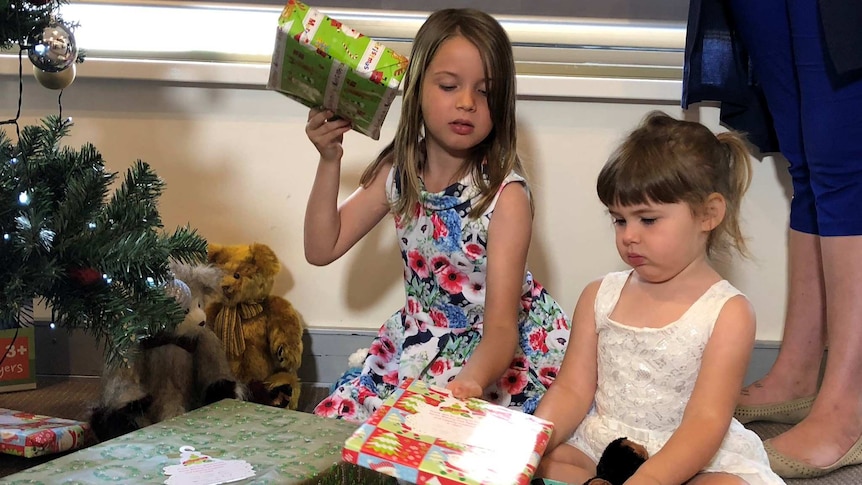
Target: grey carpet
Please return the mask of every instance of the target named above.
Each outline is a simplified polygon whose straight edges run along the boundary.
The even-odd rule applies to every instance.
[[[0,393],[0,408],[20,410],[51,416],[86,421],[100,391],[100,382],[98,378],[80,377],[57,377],[39,376],[35,390],[6,393]],[[824,477],[806,480],[796,479],[787,480],[787,485],[862,485],[862,465],[842,469]],[[56,454],[32,458],[22,458],[0,453],[0,478],[61,456]],[[303,386],[299,407],[301,411],[310,412],[317,403],[327,395],[327,389],[322,387]],[[748,426],[764,439],[774,436],[787,429],[787,425],[767,423],[753,423]]]

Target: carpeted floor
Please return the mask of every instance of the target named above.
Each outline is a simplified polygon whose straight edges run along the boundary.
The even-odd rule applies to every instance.
[[[0,393],[0,408],[12,409],[68,419],[87,420],[91,408],[95,403],[100,390],[99,378],[79,377],[51,377],[43,376],[39,377],[36,390],[7,393]],[[842,469],[825,477],[806,480],[787,480],[788,485],[862,485],[862,465]],[[57,454],[31,458],[23,458],[0,453],[0,478],[61,456]],[[308,413],[329,392],[325,387],[303,387],[299,409]],[[766,423],[752,423],[749,427],[764,439],[775,435],[786,429],[786,425]]]

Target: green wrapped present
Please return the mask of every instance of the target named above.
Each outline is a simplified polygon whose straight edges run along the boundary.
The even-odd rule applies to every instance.
[[[190,447],[216,460],[245,461],[252,467],[255,476],[236,483],[249,484],[395,485],[393,478],[341,461],[341,449],[344,442],[356,428],[355,424],[284,409],[228,399],[78,451],[3,478],[3,484],[43,484],[76,483],[96,485],[102,483],[163,484],[167,478],[164,468],[181,464],[181,448]]]
[[[280,16],[267,88],[277,91],[310,107],[325,107],[343,118],[351,120],[353,129],[374,139],[379,139],[381,126],[406,72],[408,59],[397,52],[300,2],[289,0]]]

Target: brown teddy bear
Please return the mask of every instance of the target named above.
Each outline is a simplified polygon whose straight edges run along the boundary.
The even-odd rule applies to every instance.
[[[251,400],[263,404],[294,409],[298,407],[300,385],[297,373],[301,363],[303,327],[299,315],[290,302],[281,297],[270,294],[276,274],[280,271],[281,265],[274,252],[266,244],[255,243],[248,245],[228,245],[208,244],[208,261],[221,269],[224,275],[221,281],[222,298],[206,306],[207,323],[222,341],[233,372],[237,379],[248,386]]]

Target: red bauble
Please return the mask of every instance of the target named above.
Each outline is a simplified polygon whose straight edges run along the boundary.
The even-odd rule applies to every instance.
[[[93,268],[76,268],[69,271],[70,278],[83,286],[89,286],[101,280],[102,276],[100,272]]]

